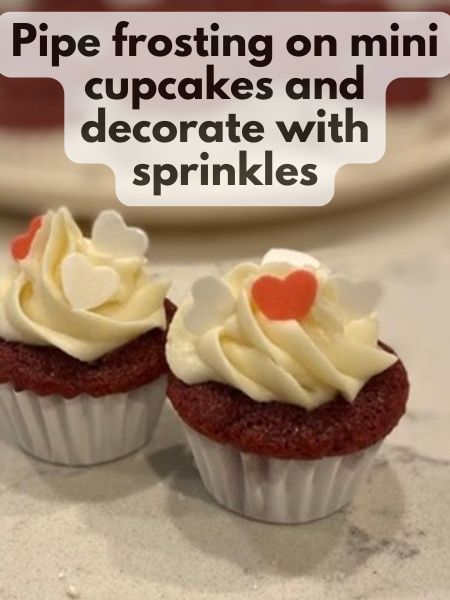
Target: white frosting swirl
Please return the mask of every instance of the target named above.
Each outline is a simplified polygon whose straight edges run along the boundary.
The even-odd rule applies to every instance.
[[[337,280],[310,256],[308,269],[313,271],[318,281],[318,292],[313,306],[304,320],[270,320],[260,311],[251,298],[251,287],[254,281],[266,273],[282,278],[299,267],[286,263],[271,263],[258,265],[250,263],[237,265],[223,280],[235,299],[234,311],[220,323],[194,335],[185,325],[185,316],[192,310],[193,298],[186,299],[178,311],[168,331],[167,357],[171,369],[178,378],[190,385],[210,381],[228,384],[242,391],[255,401],[265,402],[274,400],[300,405],[309,411],[331,400],[340,392],[349,402],[353,401],[361,388],[372,376],[385,370],[398,359],[377,345],[378,333],[377,321],[373,313],[355,318],[341,301]]]
[[[67,209],[62,208],[55,212],[50,211],[43,218],[42,225],[34,239],[28,256],[9,268],[0,278],[0,337],[9,341],[17,341],[28,344],[54,346],[82,361],[88,362],[96,359],[154,328],[166,328],[164,300],[169,285],[167,281],[150,275],[146,259],[142,256],[120,257],[97,250],[91,239],[84,237]],[[79,254],[86,258],[93,267],[109,267],[117,273],[119,284],[113,297],[94,309],[74,309],[64,293],[61,277],[61,267],[66,257],[74,253]]]

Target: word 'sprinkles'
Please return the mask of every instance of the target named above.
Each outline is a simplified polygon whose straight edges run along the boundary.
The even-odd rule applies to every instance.
[[[238,159],[234,164],[228,163],[207,163],[210,157],[208,152],[201,152],[200,157],[201,163],[181,163],[178,168],[174,165],[169,163],[163,163],[149,164],[141,163],[135,166],[133,184],[140,187],[150,185],[153,195],[160,196],[163,188],[177,184],[181,186],[213,186],[217,187],[222,185],[233,186],[265,186],[277,183],[283,186],[292,186],[296,184],[303,186],[312,186],[317,183],[316,164],[305,164],[298,166],[288,163],[279,164],[275,163],[272,151],[265,151],[261,162],[250,162],[246,149],[238,152]]]

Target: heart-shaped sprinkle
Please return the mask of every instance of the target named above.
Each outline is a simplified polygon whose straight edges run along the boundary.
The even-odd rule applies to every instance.
[[[336,285],[339,300],[344,306],[352,318],[361,318],[371,314],[375,308],[381,295],[381,287],[377,282],[368,280],[360,281],[353,281],[339,275],[331,277],[331,281]]]
[[[28,256],[32,243],[37,232],[41,228],[43,219],[42,216],[37,216],[31,220],[27,232],[19,235],[14,238],[11,243],[11,254],[15,260],[24,260]]]
[[[308,314],[315,300],[318,286],[317,280],[314,274],[307,270],[301,269],[290,273],[286,278],[282,279],[269,275],[264,275],[254,282],[251,289],[253,299],[255,303],[264,315],[268,318],[274,320],[287,320],[291,319],[300,320],[304,319]]]
[[[306,253],[288,249],[270,249],[264,256],[261,262],[263,265],[271,263],[287,263],[299,269],[307,267],[318,268],[320,267],[320,262],[314,257]]]
[[[67,256],[64,260],[61,266],[61,277],[63,290],[67,300],[74,309],[79,310],[89,310],[99,307],[112,298],[119,288],[120,283],[120,279],[115,270],[107,266],[95,266],[83,255],[78,253],[74,253]]]
[[[100,213],[93,226],[92,233],[92,241],[95,247],[99,252],[121,258],[137,257],[142,256],[146,253],[149,243],[147,234],[141,229],[134,227],[128,227],[120,214],[112,210],[107,210]]]
[[[235,304],[235,299],[227,286],[220,279],[210,276],[206,276],[196,281],[192,288],[192,292],[193,304],[184,317],[184,323],[187,329],[195,334],[200,334],[221,323],[232,314]]]

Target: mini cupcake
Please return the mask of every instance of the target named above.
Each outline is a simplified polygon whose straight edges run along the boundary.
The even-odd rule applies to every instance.
[[[333,513],[348,503],[356,486],[368,470],[383,438],[394,428],[404,411],[409,389],[406,371],[393,351],[378,340],[376,315],[373,311],[378,288],[370,282],[356,283],[332,273],[311,256],[288,250],[271,250],[260,264],[241,263],[222,279],[207,277],[195,282],[191,295],[178,310],[169,329],[166,353],[170,369],[168,395],[184,426],[195,461],[205,486],[218,502],[233,511],[254,519],[282,523],[307,522]]]
[[[62,208],[33,220],[28,231],[11,242],[12,259],[0,278],[0,405],[20,446],[27,452],[46,461],[69,465],[87,465],[109,461],[133,452],[148,441],[158,419],[164,399],[167,368],[164,353],[166,323],[173,309],[165,297],[170,283],[151,274],[145,256],[149,238],[139,229],[127,227],[120,215],[114,211],[103,211],[94,223],[91,238],[84,237],[68,210]]]

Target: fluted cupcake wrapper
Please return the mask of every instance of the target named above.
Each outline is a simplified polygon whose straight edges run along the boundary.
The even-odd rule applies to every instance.
[[[230,445],[220,444],[200,434],[184,424],[188,442],[204,485],[217,502],[230,510],[253,519],[275,523],[300,523],[312,521],[329,515],[344,507],[350,500],[357,485],[364,478],[371,466],[381,442],[359,452],[348,455],[311,460],[283,460],[241,452]]]
[[[9,384],[0,384],[0,408],[18,443],[26,452],[44,461],[71,466],[86,466],[110,461],[131,453],[146,444],[149,440],[158,420],[165,397],[166,376],[162,376],[149,384],[129,392],[95,397],[84,394],[71,399],[65,399],[56,395],[42,397],[30,391],[17,391]]]

